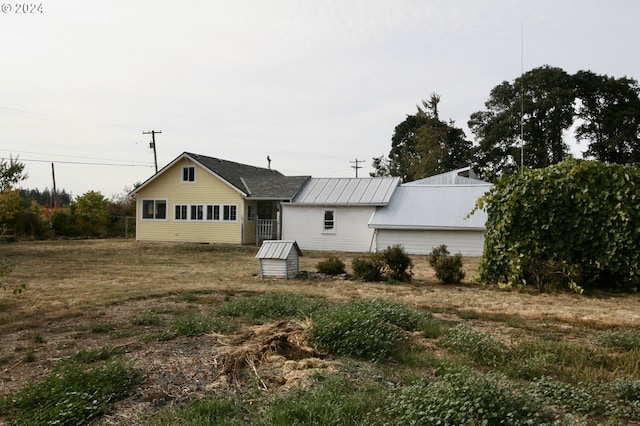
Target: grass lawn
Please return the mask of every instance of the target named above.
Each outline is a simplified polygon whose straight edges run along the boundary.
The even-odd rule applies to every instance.
[[[20,296],[0,289],[0,423],[34,424],[90,422],[94,424],[428,424],[497,424],[498,419],[512,419],[506,424],[631,424],[640,421],[640,297],[636,295],[539,294],[526,291],[506,291],[474,284],[479,259],[465,259],[466,282],[462,285],[440,285],[424,256],[414,256],[413,282],[401,284],[369,283],[337,279],[274,280],[258,278],[257,247],[143,243],[126,240],[20,242],[0,245],[0,256],[13,270],[1,280],[9,288],[26,283],[26,290]],[[319,262],[336,255],[350,268],[351,260],[362,253],[303,252],[300,269],[314,272]],[[372,307],[349,303],[355,299],[376,300]],[[395,344],[373,348],[373,343],[382,341]]]

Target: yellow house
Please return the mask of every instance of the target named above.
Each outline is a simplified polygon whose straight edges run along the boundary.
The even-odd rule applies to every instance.
[[[281,203],[289,202],[308,180],[309,176],[286,176],[270,168],[261,168],[196,154],[184,152],[132,192],[136,198],[136,240],[147,241],[220,243],[237,244],[261,244],[262,240],[279,239],[281,234],[280,209]]]

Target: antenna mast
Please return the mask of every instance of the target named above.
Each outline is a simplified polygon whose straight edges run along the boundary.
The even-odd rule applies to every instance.
[[[521,169],[523,169],[523,156],[524,138],[523,134],[524,110],[524,51],[524,40],[523,42],[524,34],[524,24],[525,23],[521,22],[521,109],[520,132],[520,137]]]

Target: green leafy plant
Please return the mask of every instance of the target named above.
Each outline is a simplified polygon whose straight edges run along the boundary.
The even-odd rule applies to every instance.
[[[412,270],[413,263],[410,257],[406,253],[403,246],[399,245],[393,245],[395,246],[390,246],[382,252],[382,259],[385,264],[386,274],[388,279],[401,282],[407,282],[411,281],[412,275]]]
[[[345,273],[345,264],[341,260],[334,256],[322,261],[317,264],[317,268],[318,272],[323,273],[329,275],[339,275]]]
[[[352,301],[321,313],[316,317],[310,331],[311,341],[319,347],[339,355],[343,355],[375,361],[391,358],[409,341],[403,330],[415,330],[424,315],[399,303],[381,299],[356,299]]]
[[[355,257],[352,261],[352,268],[354,276],[358,279],[365,281],[373,282],[384,281],[384,276],[383,272],[384,262],[380,254],[374,254],[367,257]]]
[[[636,224],[640,222],[640,169],[635,166],[572,159],[543,169],[528,170],[499,177],[490,191],[478,201],[477,208],[486,208],[488,216],[486,227],[484,252],[480,264],[480,279],[485,282],[514,286],[531,285],[548,291],[547,283],[579,292],[586,289],[636,291],[640,286],[640,252],[637,248],[640,232]]]
[[[464,279],[465,275],[463,269],[462,255],[458,253],[458,254],[451,256],[445,244],[435,247],[434,247],[428,258],[429,265],[434,268],[437,278],[445,284],[455,283],[459,283]]]
[[[389,406],[382,411],[391,419],[388,425],[490,425],[554,424],[555,418],[541,414],[535,401],[511,387],[498,377],[476,375],[469,369],[461,369],[448,372],[433,381],[421,381],[413,385],[399,388],[389,399]]]
[[[136,370],[121,362],[113,362],[93,364],[89,366],[73,363],[62,363],[43,379],[28,385],[23,389],[0,400],[0,415],[4,415],[13,424],[35,425],[54,424],[68,425],[77,424],[84,424],[104,413],[109,404],[125,397],[131,389],[142,381],[142,375]]]
[[[450,329],[441,337],[440,342],[441,346],[461,354],[469,357],[480,364],[494,367],[500,365],[504,359],[507,352],[507,347],[488,333],[481,332],[465,324],[458,324]]]

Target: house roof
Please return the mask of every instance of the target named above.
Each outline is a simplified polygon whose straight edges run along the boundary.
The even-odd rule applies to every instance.
[[[296,250],[298,256],[302,256],[302,252],[299,247],[296,241],[274,240],[265,240],[259,250],[255,257],[259,259],[279,259],[283,260],[287,259],[289,254],[292,250]]]
[[[398,187],[401,181],[399,177],[373,177],[369,178],[310,178],[306,184],[294,198],[292,204],[313,205],[335,205],[354,206],[358,205],[381,206],[387,205],[396,187]]]
[[[193,153],[184,152],[134,191],[135,193],[152,181],[165,170],[183,159],[195,162],[215,175],[246,197],[257,199],[284,199],[289,200],[294,197],[304,183],[308,180],[311,176],[286,176],[276,170],[258,167],[221,159]]]
[[[408,184],[421,185],[486,185],[486,182],[477,178],[477,176],[469,166],[455,170],[406,183]]]
[[[491,188],[491,184],[479,185],[421,185],[403,184],[395,190],[390,203],[385,207],[377,209],[369,223],[369,228],[390,229],[439,229],[443,230],[464,229],[484,230],[487,217],[486,211],[481,210],[475,211],[473,215],[467,218],[475,206],[476,201]]]

